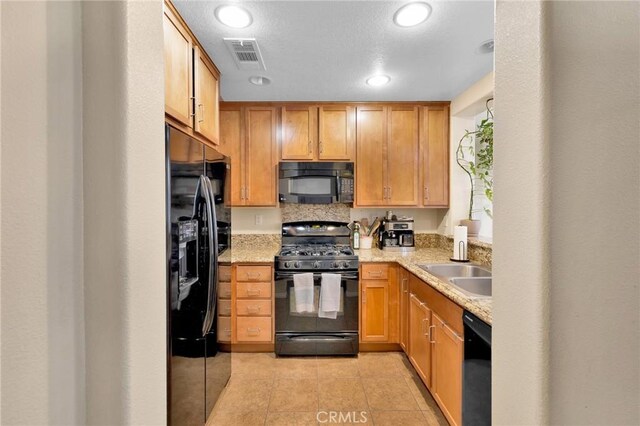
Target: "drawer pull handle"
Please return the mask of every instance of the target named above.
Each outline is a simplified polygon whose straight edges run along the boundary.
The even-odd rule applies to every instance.
[[[429,334],[428,332],[429,342],[432,343],[436,343],[434,339],[432,337],[432,329],[435,329],[436,326],[435,325],[431,325],[429,328]]]
[[[370,271],[369,274],[370,276],[381,277],[382,275],[382,271]]]
[[[246,273],[247,279],[254,280],[259,280],[261,276],[261,274],[260,272],[254,273],[248,273],[248,272]]]
[[[260,312],[261,310],[261,306],[247,306],[247,312],[250,313],[256,314]]]
[[[250,296],[256,296],[254,297],[260,296],[261,292],[261,290],[259,289],[247,289],[247,295]]]
[[[247,328],[247,334],[250,336],[259,336],[261,332],[261,329],[258,327],[254,327],[256,328]]]

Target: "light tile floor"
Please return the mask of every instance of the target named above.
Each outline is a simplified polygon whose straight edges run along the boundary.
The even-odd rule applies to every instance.
[[[355,358],[276,358],[274,354],[260,353],[233,353],[232,358],[232,376],[208,421],[206,426],[303,425],[329,425],[344,424],[401,426],[424,425],[447,425],[445,418],[403,353],[364,353]],[[335,412],[333,420],[330,412]],[[343,422],[339,423],[341,413]]]

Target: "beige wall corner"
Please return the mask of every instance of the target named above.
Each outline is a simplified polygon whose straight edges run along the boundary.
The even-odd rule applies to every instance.
[[[82,83],[80,2],[1,2],[1,110],[2,122],[1,205],[2,217],[1,228],[1,349],[2,367],[1,424],[84,424],[84,356],[82,230]]]
[[[640,424],[640,288],[637,283],[640,270],[640,182],[638,141],[640,136],[640,2],[520,2],[498,1],[496,7],[496,122],[495,183],[496,187],[494,248],[493,420],[495,424]]]
[[[549,238],[548,231],[550,207],[549,192],[548,102],[547,41],[543,31],[546,26],[545,2],[540,0],[528,1],[506,1],[498,0],[496,4],[495,63],[495,104],[496,117],[494,133],[497,148],[494,154],[494,182],[493,295],[492,398],[493,423],[497,425],[532,425],[547,424],[549,420],[548,389],[549,363],[548,359],[549,307]]]
[[[87,379],[87,424],[162,424],[166,422],[166,257],[164,171],[164,103],[162,9],[162,1],[128,2],[87,2],[83,4],[84,125],[85,219],[85,317],[87,333],[86,371]]]

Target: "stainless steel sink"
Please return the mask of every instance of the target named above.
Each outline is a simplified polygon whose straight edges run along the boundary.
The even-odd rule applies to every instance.
[[[470,297],[492,297],[492,276],[491,271],[482,267],[476,265],[460,264],[428,264],[426,265],[419,265],[420,268],[447,281],[460,291]]]
[[[464,292],[473,296],[492,297],[492,277],[476,277],[472,278],[464,277],[457,277],[455,278],[451,278],[450,282]]]
[[[456,264],[431,264],[429,265],[420,265],[421,268],[431,273],[445,278],[464,277],[491,277],[491,272],[488,270],[476,265]]]

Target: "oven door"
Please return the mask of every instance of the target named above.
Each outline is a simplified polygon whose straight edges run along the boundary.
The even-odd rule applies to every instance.
[[[275,310],[276,354],[281,355],[355,355],[358,351],[358,275],[356,271],[342,273],[341,288],[341,308],[337,315],[336,319],[320,318],[317,312],[321,283],[321,273],[314,273],[314,312],[308,313],[297,313],[293,280],[294,272],[277,272],[275,279]]]

